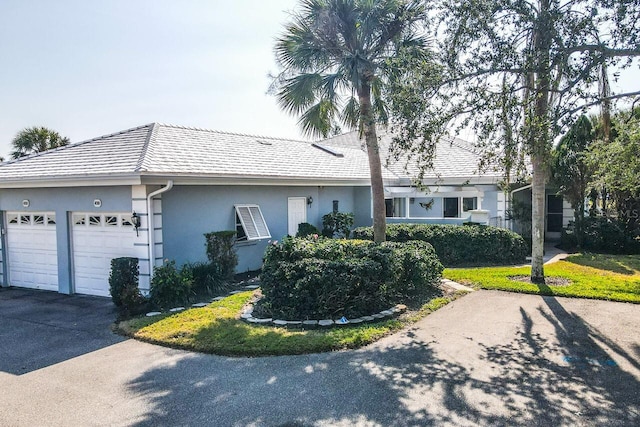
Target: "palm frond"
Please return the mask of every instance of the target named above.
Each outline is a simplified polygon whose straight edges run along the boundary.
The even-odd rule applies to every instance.
[[[336,109],[336,105],[325,99],[323,99],[312,106],[305,111],[298,122],[301,126],[303,133],[307,136],[315,138],[325,138],[329,136],[335,126]]]
[[[317,97],[316,92],[318,92],[323,82],[322,75],[315,73],[301,74],[285,80],[280,89],[277,95],[279,104],[288,113],[297,115],[303,112],[306,108],[314,103]]]

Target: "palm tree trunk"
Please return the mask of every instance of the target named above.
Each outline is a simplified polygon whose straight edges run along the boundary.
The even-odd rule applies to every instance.
[[[370,170],[371,187],[373,206],[373,221],[374,241],[378,243],[386,241],[386,215],[381,163],[375,121],[372,113],[371,98],[371,90],[369,84],[363,84],[358,92],[360,105],[360,118],[365,139]]]

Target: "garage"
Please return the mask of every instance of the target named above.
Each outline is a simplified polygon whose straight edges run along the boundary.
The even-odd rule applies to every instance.
[[[8,281],[11,286],[58,291],[58,273],[56,227],[56,218],[54,212],[7,212],[7,240],[9,275]]]
[[[109,279],[111,259],[126,256],[134,256],[134,240],[135,234],[129,213],[109,213],[105,214],[93,213],[83,213],[73,212],[72,221],[74,281],[75,293],[103,296],[110,296],[108,279]]]

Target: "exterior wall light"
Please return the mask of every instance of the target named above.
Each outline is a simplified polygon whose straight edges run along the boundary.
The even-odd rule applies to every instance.
[[[30,205],[30,201],[28,199],[24,199],[23,201],[22,199],[22,205],[24,208],[28,208]]]
[[[310,206],[311,206],[311,205],[313,202],[313,198],[312,196],[308,196],[306,200],[307,200],[307,205]]]
[[[141,220],[139,216],[137,215],[135,211],[132,213],[131,222],[134,227],[136,232],[136,236],[138,236],[138,230],[141,224]]]

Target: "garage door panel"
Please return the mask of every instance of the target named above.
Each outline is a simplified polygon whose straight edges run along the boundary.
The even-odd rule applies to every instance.
[[[80,213],[73,213],[73,231],[74,274],[75,292],[80,293],[103,296],[109,296],[109,286],[108,281],[112,259],[117,257],[134,256],[134,245],[135,232],[128,220],[131,214],[125,213],[110,214]]]
[[[57,247],[55,221],[55,214],[46,212],[26,213],[15,213],[7,212],[7,234],[8,252],[9,282],[11,286],[24,287],[58,291]]]

